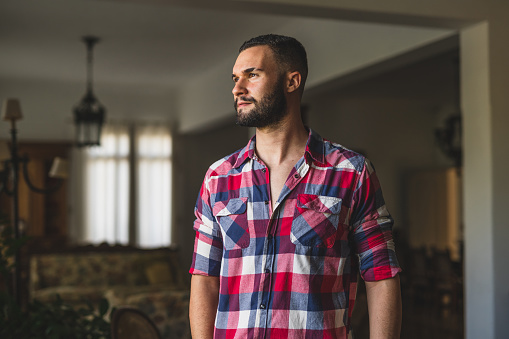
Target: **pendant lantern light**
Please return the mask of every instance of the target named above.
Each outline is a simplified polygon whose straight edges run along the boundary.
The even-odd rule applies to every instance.
[[[93,73],[92,69],[93,63],[93,47],[99,40],[99,38],[92,36],[86,36],[81,40],[86,44],[87,52],[87,89],[85,94],[81,101],[74,107],[74,117],[76,132],[75,142],[78,147],[98,146],[100,143],[101,131],[105,118],[106,109],[95,97],[93,93],[92,84]]]

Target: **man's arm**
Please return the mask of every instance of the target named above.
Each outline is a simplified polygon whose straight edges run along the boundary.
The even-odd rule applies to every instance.
[[[396,277],[377,281],[369,282],[365,282],[366,287],[369,315],[370,339],[400,339],[402,311],[400,284],[399,275],[394,276]]]
[[[192,338],[197,339],[209,339],[213,338],[213,332],[219,297],[219,277],[198,275],[192,275],[191,282],[191,288],[189,314]]]

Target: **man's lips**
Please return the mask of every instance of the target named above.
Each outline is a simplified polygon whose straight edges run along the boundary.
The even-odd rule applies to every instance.
[[[235,108],[238,109],[244,108],[248,106],[249,105],[254,103],[254,100],[248,100],[239,98],[235,103]]]
[[[244,107],[253,103],[249,102],[246,102],[242,101],[243,102],[238,102],[237,105],[237,107]]]
[[[240,96],[235,100],[234,105],[235,109],[238,110],[238,109],[246,107],[251,104],[254,104],[255,102],[254,98],[252,98],[245,96]]]

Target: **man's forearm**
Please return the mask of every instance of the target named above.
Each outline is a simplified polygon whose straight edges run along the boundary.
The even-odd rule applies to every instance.
[[[402,313],[400,285],[399,276],[375,282],[366,282],[366,289],[368,302],[370,333],[370,339],[396,339],[400,338]]]
[[[213,332],[219,297],[219,277],[214,277],[197,275],[193,275],[191,281],[191,292],[189,313],[191,332],[193,339],[209,339],[213,338]]]

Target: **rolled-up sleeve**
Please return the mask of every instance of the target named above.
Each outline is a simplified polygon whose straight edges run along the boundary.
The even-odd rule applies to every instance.
[[[353,211],[351,219],[351,223],[353,231],[353,236],[354,246],[359,257],[359,267],[362,278],[366,281],[375,281],[394,277],[397,273],[401,271],[397,260],[392,233],[393,220],[385,204],[380,185],[374,169],[370,162],[366,160],[362,171],[360,175],[353,199]]]
[[[189,272],[192,274],[196,274],[210,276],[219,276],[221,264],[223,248],[222,236],[220,230],[219,225],[213,215],[210,203],[210,191],[208,185],[208,175],[205,176],[195,207],[195,213],[196,219],[193,227],[196,232],[193,257],[192,263]]]

